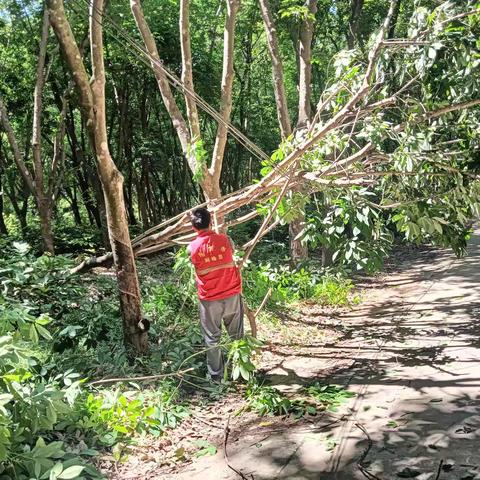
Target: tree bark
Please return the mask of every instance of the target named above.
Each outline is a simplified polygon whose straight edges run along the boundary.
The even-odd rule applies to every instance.
[[[132,347],[134,354],[145,354],[148,348],[147,332],[142,320],[139,285],[134,257],[129,234],[128,225],[123,194],[123,178],[112,159],[108,148],[105,106],[105,77],[103,57],[103,41],[102,24],[103,0],[93,0],[90,11],[90,41],[92,65],[92,74],[91,86],[76,42],[65,14],[63,0],[47,0],[51,22],[74,80],[91,142],[96,155],[99,175],[103,187],[110,240],[114,260],[119,291],[124,333],[124,340],[127,347]]]
[[[349,49],[352,50],[359,41],[359,37],[360,19],[364,4],[364,0],[351,0],[351,13],[348,27],[347,36],[347,44]]]
[[[83,203],[87,211],[89,219],[91,225],[95,224],[99,228],[101,228],[101,223],[99,211],[94,201],[93,201],[89,187],[88,174],[85,174],[85,155],[76,135],[75,128],[73,111],[70,107],[66,122],[67,136],[69,140],[71,153],[71,160],[81,193]]]
[[[35,192],[34,182],[30,173],[23,159],[12,127],[9,120],[6,108],[0,94],[0,124],[5,131],[10,145],[15,163],[26,185],[31,193]]]
[[[197,109],[191,95],[194,91],[189,32],[189,0],[182,0],[180,7],[180,37],[182,53],[182,78],[189,92],[185,94],[189,126],[178,107],[168,83],[166,75],[161,66],[161,62],[154,38],[143,13],[140,0],[130,0],[131,9],[138,28],[150,57],[150,61],[163,100],[181,144],[182,150],[186,158],[191,171],[195,174],[200,173],[201,179],[199,183],[207,200],[212,200],[221,196],[220,183],[221,170],[227,137],[227,128],[219,123],[210,168],[198,164],[198,160],[193,152],[191,147],[194,142],[200,139],[201,134],[199,124]],[[220,112],[223,121],[229,121],[232,107],[233,73],[233,50],[236,15],[240,4],[240,0],[227,0],[227,14],[224,33],[224,46]]]
[[[146,20],[143,11],[140,0],[130,0],[131,10],[144,43],[150,57],[151,63],[163,101],[168,112],[181,143],[184,154],[188,151],[191,140],[188,127],[176,102],[165,74],[163,70],[158,66],[162,63],[156,45],[155,40]],[[191,167],[194,172],[196,166],[192,163]]]
[[[54,255],[54,244],[52,227],[51,222],[52,206],[52,202],[45,190],[44,179],[41,144],[41,135],[42,99],[45,82],[45,63],[48,34],[50,26],[47,8],[45,8],[43,16],[42,32],[40,41],[36,75],[36,82],[34,94],[33,124],[32,133],[32,146],[34,179],[34,185],[35,189],[34,194],[39,214],[43,246],[43,251]]]
[[[387,38],[390,39],[394,38],[395,34],[395,31],[399,16],[401,7],[401,0],[398,0],[395,6],[395,7],[390,25],[388,31]]]
[[[182,60],[182,76],[181,78],[184,85],[190,92],[194,91],[192,60],[190,41],[189,10],[190,0],[180,0],[180,17],[179,21],[180,37]],[[187,93],[185,93],[185,100],[187,108],[187,116],[189,120],[192,141],[194,142],[201,139],[200,129],[198,113],[196,104],[193,98]]]
[[[220,108],[220,114],[222,118],[223,122],[218,125],[211,165],[209,169],[210,177],[208,197],[213,199],[221,197],[220,186],[220,179],[227,138],[227,127],[222,123],[229,122],[232,108],[232,97],[234,74],[233,66],[234,58],[234,37],[235,33],[236,17],[240,4],[240,0],[227,0],[227,12],[224,31],[223,63],[221,89]]]
[[[267,43],[272,64],[272,72],[277,113],[282,138],[287,138],[291,133],[291,124],[288,111],[288,107],[283,76],[283,68],[277,33],[269,4],[269,0],[260,0],[261,11],[267,39]]]
[[[317,11],[317,0],[307,0],[306,5],[308,9],[308,14],[303,21],[300,29],[299,42],[299,103],[297,127],[299,129],[307,127],[311,118],[311,60],[312,44],[314,24],[314,16]]]
[[[4,164],[3,166],[1,147],[0,145],[0,234],[4,235],[8,235],[8,230],[4,220],[4,192],[2,180],[3,180]]]
[[[72,189],[68,188],[65,188],[65,192],[67,197],[70,202],[75,223],[77,226],[81,226],[83,222],[81,217],[77,196],[77,192],[75,184]]]
[[[317,0],[307,0],[308,14],[301,24],[299,38],[299,99],[297,128],[299,131],[308,127],[311,119],[311,95],[312,91],[311,84],[311,66],[312,44],[314,25],[314,16],[317,10]],[[301,212],[296,218],[291,221],[289,225],[290,249],[291,262],[295,265],[304,260],[308,257],[308,249],[307,245],[302,244],[301,240],[297,238],[303,229],[305,221],[305,213]],[[290,194],[295,196],[295,190]],[[296,189],[297,192],[301,192],[301,189]]]

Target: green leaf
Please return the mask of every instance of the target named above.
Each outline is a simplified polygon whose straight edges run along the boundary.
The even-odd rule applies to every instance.
[[[64,470],[58,477],[58,479],[64,480],[68,480],[73,479],[79,476],[82,471],[83,471],[85,467],[84,466],[76,465],[77,466],[72,466]]]
[[[203,447],[194,454],[195,457],[198,457],[215,455],[217,451],[217,448],[206,440],[200,439],[195,442],[196,446]]]
[[[29,335],[32,342],[34,343],[38,343],[39,339],[38,333],[35,325],[33,323],[30,327],[29,331]]]
[[[36,462],[35,461],[34,467],[34,471],[35,475],[37,478],[39,477],[41,473],[42,465],[40,463]]]
[[[0,407],[2,407],[8,403],[14,398],[13,395],[4,393],[5,394],[0,394]]]
[[[57,462],[51,469],[49,473],[49,480],[56,480],[63,470],[63,466],[61,462]]]
[[[244,365],[239,365],[240,372],[242,377],[247,381],[249,380],[250,376],[249,372],[248,371],[245,367]]]
[[[45,339],[48,340],[52,340],[52,337],[48,330],[46,329],[37,322],[35,326],[38,333],[39,334]]]

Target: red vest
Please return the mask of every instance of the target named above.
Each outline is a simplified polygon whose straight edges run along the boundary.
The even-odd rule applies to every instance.
[[[228,237],[223,234],[217,234],[211,230],[199,232],[197,238],[190,243],[189,248],[191,259],[196,271],[196,283],[199,298],[203,300],[217,300],[226,298],[241,293],[242,289],[242,285],[240,273],[237,267],[233,263],[233,251]]]

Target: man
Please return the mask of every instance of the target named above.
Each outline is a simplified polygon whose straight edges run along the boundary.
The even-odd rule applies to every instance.
[[[207,350],[207,366],[209,375],[212,380],[218,382],[223,378],[224,366],[222,351],[218,346],[221,336],[222,320],[231,339],[235,340],[241,338],[244,332],[243,320],[242,283],[240,272],[233,260],[233,247],[230,238],[223,234],[218,234],[211,230],[211,216],[206,208],[198,208],[191,213],[191,222],[194,229],[198,234],[195,240],[191,242],[188,248],[195,270],[195,274],[199,303],[201,325]]]

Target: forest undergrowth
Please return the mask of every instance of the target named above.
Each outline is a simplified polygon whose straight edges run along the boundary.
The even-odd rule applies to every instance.
[[[359,296],[350,280],[343,274],[324,271],[314,260],[304,267],[288,268],[282,244],[266,243],[260,253],[261,258],[270,258],[269,262],[251,262],[244,271],[244,297],[250,308],[258,307],[270,289],[269,300],[259,316],[259,339],[248,336],[236,342],[223,341],[228,367],[224,380],[219,386],[206,380],[205,351],[197,317],[197,303],[191,265],[184,250],[139,263],[145,317],[150,323],[151,348],[147,356],[130,361],[122,341],[123,334],[113,272],[103,269],[82,277],[71,275],[68,270],[74,263],[72,256],[38,256],[26,242],[4,242],[0,262],[1,373],[0,414],[0,455],[3,470],[0,478],[30,478],[47,479],[98,478],[106,470],[127,460],[136,445],[150,443],[165,437],[188,418],[193,421],[199,409],[212,408],[220,401],[231,401],[237,415],[251,414],[302,418],[327,408],[334,409],[351,394],[337,387],[318,383],[307,386],[292,397],[265,383],[261,371],[263,348],[276,338],[287,344],[294,338],[307,342],[325,335],[317,327],[307,328],[286,322],[283,314],[298,315],[300,305],[310,302],[332,308],[344,308],[359,301]],[[216,447],[207,440],[196,438],[188,449],[172,447],[162,461],[170,465],[181,464],[196,457],[216,453]]]

